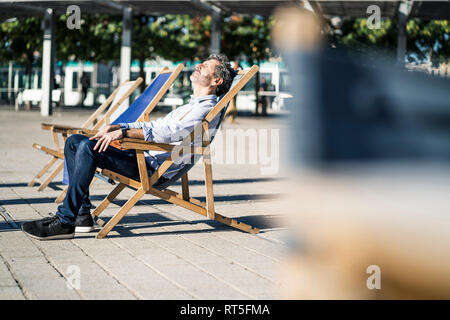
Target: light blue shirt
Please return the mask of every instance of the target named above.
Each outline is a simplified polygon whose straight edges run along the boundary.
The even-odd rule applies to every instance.
[[[168,114],[164,117],[148,122],[120,123],[121,128],[139,128],[143,130],[145,140],[160,143],[173,144],[175,145],[180,144],[183,139],[188,136],[212,109],[217,104],[218,100],[217,95],[209,95],[196,98],[192,96],[188,104],[179,107]],[[146,151],[145,154],[147,164],[156,169],[168,158],[171,152],[157,151]],[[190,161],[192,155],[186,154],[178,158],[163,175],[165,178],[170,179]],[[210,133],[214,134],[218,124],[219,116],[217,116],[209,124]],[[200,135],[196,134],[192,145],[201,146],[201,131]]]

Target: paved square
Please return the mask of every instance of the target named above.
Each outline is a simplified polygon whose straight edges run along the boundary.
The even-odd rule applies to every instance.
[[[63,188],[61,174],[42,193],[27,185],[32,178],[49,159],[48,155],[31,148],[34,142],[49,146],[53,145],[50,133],[39,128],[42,121],[79,126],[92,110],[74,110],[58,111],[50,118],[42,118],[37,110],[15,112],[4,107],[0,112],[2,123],[0,130],[0,299],[280,299],[280,271],[286,247],[285,242],[287,234],[283,221],[284,213],[279,203],[283,192],[283,169],[275,167],[275,175],[263,171],[272,165],[259,152],[256,163],[248,151],[254,147],[250,138],[244,146],[247,158],[244,163],[234,164],[219,160],[212,163],[216,212],[262,228],[261,234],[250,235],[209,220],[202,216],[147,195],[130,211],[105,239],[95,239],[96,233],[76,234],[73,240],[40,241],[29,238],[19,229],[22,222],[41,218],[55,212],[57,207],[54,201]],[[261,118],[251,117],[238,117],[235,124],[224,123],[222,129],[250,136],[255,131],[259,148],[265,132],[268,144],[273,137],[283,153],[285,119],[278,117]],[[204,200],[203,167],[200,161],[189,173],[191,196]],[[98,204],[113,187],[102,181],[96,181],[91,190],[91,198],[94,205]],[[125,190],[103,215],[110,218],[126,200],[133,190]],[[241,147],[236,143],[234,148],[236,158]],[[182,186],[178,182],[172,189],[179,192]]]

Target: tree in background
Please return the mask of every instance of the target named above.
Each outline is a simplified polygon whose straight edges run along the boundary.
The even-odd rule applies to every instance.
[[[145,79],[144,71],[145,61],[154,59],[158,57],[173,61],[178,61],[184,58],[184,50],[178,47],[178,43],[183,35],[182,26],[176,16],[172,15],[168,15],[159,17],[153,16],[142,16],[135,16],[133,21],[132,54],[133,58],[139,60],[140,72],[140,76]],[[141,90],[145,90],[145,81],[141,85]]]
[[[232,16],[224,19],[222,31],[222,40],[221,44],[223,52],[228,55],[232,60],[244,55],[249,64],[255,64],[259,65],[262,61],[266,60],[272,56],[270,40],[270,29],[273,23],[273,19],[260,16],[251,17],[247,16]]]
[[[57,18],[57,22],[55,30],[56,50],[56,59],[64,62],[71,61],[88,61],[97,62],[114,60],[118,60],[120,56],[121,16],[101,15],[97,14],[95,15],[82,15],[81,28],[71,30],[66,27],[66,15],[62,15]]]
[[[192,61],[198,61],[204,59],[209,55],[209,51],[211,40],[211,35],[210,30],[212,21],[211,16],[202,17],[200,16],[191,17],[186,15],[180,17],[179,23],[181,23],[183,28],[183,35],[178,38],[178,42],[179,48],[185,52],[185,58]]]
[[[27,88],[31,88],[31,80],[32,70],[34,65],[40,65],[40,57],[39,52],[41,52],[43,40],[41,25],[41,19],[32,17],[33,18],[10,19],[0,24],[0,61],[6,63],[10,61],[14,61],[25,66],[26,73],[28,78]]]
[[[238,60],[243,56],[251,66],[255,64],[259,66],[261,62],[268,59],[273,56],[271,48],[270,37],[270,33],[273,22],[272,18],[257,16],[252,17],[248,16],[232,16],[224,19],[222,30],[222,40],[221,44],[222,50],[231,60]],[[256,107],[260,101],[258,94],[260,83],[260,75],[258,71],[255,77],[255,95]]]
[[[135,16],[133,20],[133,31],[132,58],[139,61],[142,77],[145,61],[159,57],[172,61],[196,61],[204,59],[209,53],[211,38],[210,28],[212,20],[211,16],[165,15],[159,17],[151,16]],[[68,29],[66,23],[68,15],[64,14],[55,18],[55,48],[56,60],[64,63],[72,61],[111,62],[117,65],[120,58],[120,51],[122,28],[122,20],[121,16],[98,14],[91,15],[82,14],[81,29]],[[257,16],[232,16],[223,18],[221,42],[222,50],[231,60],[245,59],[250,64],[259,64],[273,55],[270,49],[270,27],[273,21],[268,18]],[[40,18],[19,18],[9,20],[0,24],[0,60],[6,62],[12,60],[26,65],[29,81],[28,88],[31,84],[31,71],[33,64],[40,65],[39,57],[42,50],[42,41],[43,35]],[[255,93],[259,87],[259,73],[255,80]]]
[[[434,21],[429,21],[411,20],[407,22],[408,42],[408,49],[411,53],[414,60],[420,60],[429,59],[435,67],[441,63],[450,63],[450,23],[448,20]]]
[[[389,58],[394,59],[396,55],[397,41],[397,21],[394,19],[386,19],[381,21],[381,28],[377,29],[369,29],[367,26],[367,19],[344,20],[339,32],[335,33],[331,36],[331,40],[337,44],[364,53],[377,53]],[[406,56],[410,62],[414,61],[419,62],[429,60],[435,65],[448,62],[450,55],[450,44],[449,33],[450,25],[448,20],[438,21],[422,21],[418,19],[412,19],[407,22],[407,49]]]
[[[397,36],[396,22],[391,20],[384,20],[380,21],[381,25],[380,29],[369,29],[367,26],[367,19],[357,19],[353,20],[344,20],[340,29],[341,31],[335,39],[337,45],[346,47],[361,53],[370,54],[375,53],[381,56],[387,57],[394,60],[396,56]]]

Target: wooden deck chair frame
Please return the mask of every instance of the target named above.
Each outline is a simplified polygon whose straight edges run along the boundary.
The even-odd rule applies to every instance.
[[[242,76],[217,104],[182,142],[180,146],[190,146],[190,141],[194,141],[195,133],[201,130],[203,139],[202,147],[190,147],[190,153],[203,156],[206,196],[206,203],[189,196],[189,185],[187,172],[181,177],[182,189],[181,194],[166,188],[158,190],[154,185],[180,155],[180,153],[171,154],[150,177],[148,177],[144,151],[152,150],[161,151],[172,151],[176,145],[157,143],[136,139],[125,138],[119,141],[122,148],[135,150],[139,169],[140,181],[132,179],[106,169],[102,169],[102,174],[118,182],[116,186],[97,207],[92,213],[93,218],[102,228],[95,238],[104,238],[113,228],[146,193],[153,195],[168,202],[185,208],[208,218],[249,233],[258,233],[259,229],[220,214],[215,212],[214,205],[213,183],[210,150],[210,134],[208,125],[253,76],[259,68],[255,65],[249,69],[240,71],[238,74]],[[106,224],[99,216],[104,210],[120,193],[126,186],[137,190]]]
[[[144,121],[146,122],[151,121],[149,115],[154,109],[159,102],[167,91],[172,85],[179,75],[184,68],[184,64],[179,64],[173,69],[169,69],[168,67],[164,67],[158,74],[155,79],[161,74],[172,73],[172,74],[167,80],[144,110],[136,121]],[[66,129],[68,134],[74,134],[95,135],[104,121],[108,126],[110,122],[109,119],[111,114],[115,111],[115,109],[110,112],[109,110],[104,118],[95,125],[92,129],[69,127]],[[68,189],[67,185],[55,201],[57,203],[61,203],[64,199]],[[95,180],[95,176],[91,183],[91,187]],[[122,102],[120,100],[118,104],[119,106]]]
[[[62,161],[50,174],[42,183],[38,180],[44,176],[53,165],[53,164],[59,160],[64,160],[64,145],[69,133],[69,130],[73,129],[74,127],[64,125],[41,123],[41,129],[50,131],[52,135],[54,146],[53,148],[47,147],[36,143],[32,144],[35,149],[40,150],[51,156],[49,161],[37,174],[30,182],[28,186],[32,187],[39,182],[40,184],[38,191],[44,190],[48,185],[55,178],[57,174],[63,170],[64,162]],[[108,122],[110,116],[130,95],[141,83],[144,80],[140,77],[134,81],[126,81],[116,88],[103,104],[98,107],[95,111],[83,124],[80,129],[99,128],[104,122]],[[121,87],[130,84],[131,84],[130,88],[126,91],[121,99],[107,111],[107,112],[100,120],[98,119],[108,106],[113,102]],[[60,144],[60,140],[57,134],[61,134],[63,141],[62,145]]]

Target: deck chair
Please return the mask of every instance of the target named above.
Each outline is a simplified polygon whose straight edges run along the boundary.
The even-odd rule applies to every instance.
[[[217,104],[182,142],[178,145],[157,143],[136,139],[126,138],[118,141],[122,149],[132,149],[136,151],[140,177],[138,181],[106,169],[102,169],[102,174],[118,182],[118,184],[97,207],[92,213],[93,218],[102,228],[95,238],[104,238],[132,207],[147,193],[169,202],[185,208],[208,218],[249,233],[258,233],[259,229],[227,217],[215,212],[214,206],[213,183],[210,150],[210,145],[224,117],[229,102],[253,76],[258,70],[258,66],[253,66],[249,69],[240,71],[234,80],[231,88],[226,94],[222,96]],[[205,177],[206,197],[206,203],[202,202],[197,199],[190,197],[189,192],[188,172],[202,156],[203,157]],[[131,197],[106,224],[99,216],[104,210],[119,194],[126,186],[137,190]],[[149,150],[167,151],[172,153],[149,178],[144,153]],[[192,160],[187,164],[174,176],[168,180],[160,179],[174,161],[184,154],[186,148]],[[181,195],[167,188],[181,178],[182,190]],[[201,132],[201,146],[198,147],[191,143],[198,132]],[[220,117],[217,126],[210,131],[209,125],[216,117]],[[176,146],[179,152],[172,152]]]
[[[104,125],[142,121],[149,121],[149,115],[153,110],[164,95],[171,86],[184,67],[184,64],[178,64],[176,68],[172,70],[166,67],[162,69],[149,86],[145,90],[126,110],[116,117],[114,121],[110,122],[110,117],[114,116],[114,110],[108,111],[104,118]],[[99,130],[101,123],[99,123],[91,129],[79,128],[72,127],[67,129],[67,133],[74,134],[94,135]],[[55,202],[59,203],[63,201],[68,188],[68,185],[56,199]],[[69,184],[68,172],[65,166],[63,179],[63,183]],[[95,177],[112,183],[112,180],[106,178],[98,171],[95,176]]]
[[[50,173],[46,179],[42,182],[39,179],[47,173],[58,160],[64,160],[64,155],[63,150],[65,142],[68,136],[68,130],[74,127],[64,125],[41,123],[41,129],[51,131],[53,139],[54,147],[49,147],[36,143],[32,144],[34,148],[44,152],[52,157],[49,161],[36,175],[27,186],[33,187],[37,183],[41,183],[37,191],[43,191],[63,168],[63,161]],[[81,127],[82,129],[97,128],[102,125],[105,121],[108,121],[108,116],[117,110],[129,96],[141,83],[144,80],[140,77],[134,81],[127,81],[121,84],[106,100],[102,105],[98,107],[92,115],[85,121]],[[106,115],[102,116],[103,113],[109,105],[110,107]],[[64,144],[60,145],[59,133],[62,137]],[[100,121],[97,119],[101,117]]]

